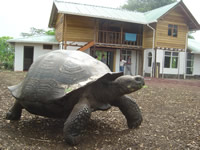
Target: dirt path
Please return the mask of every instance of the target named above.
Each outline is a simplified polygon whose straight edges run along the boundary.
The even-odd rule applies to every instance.
[[[63,121],[61,120],[50,119],[36,116],[28,113],[27,111],[23,111],[21,120],[16,122],[11,122],[4,119],[6,113],[13,104],[14,100],[7,89],[7,86],[13,85],[22,81],[26,73],[18,72],[6,72],[0,71],[0,150],[6,149],[17,150],[25,149],[28,150],[32,149],[53,150],[57,149],[61,150],[66,149],[76,149],[85,150],[83,149],[98,150],[128,150],[143,149],[150,150],[160,149],[162,150],[171,149],[175,150],[186,149],[196,150],[200,149],[200,80],[177,80],[155,79],[146,78],[146,83],[147,87],[130,95],[134,98],[141,109],[143,116],[143,122],[139,129],[133,130],[127,129],[126,120],[117,107],[104,112],[99,111],[92,114],[92,118],[81,142],[78,146],[72,147],[68,146],[63,140],[63,135],[62,131],[63,125]]]

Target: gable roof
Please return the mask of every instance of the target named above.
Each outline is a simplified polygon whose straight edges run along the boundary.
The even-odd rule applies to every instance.
[[[188,39],[188,50],[192,51],[191,52],[191,53],[200,54],[200,42],[197,41],[193,39]]]
[[[192,23],[193,24],[189,26],[190,30],[198,30],[200,29],[200,25],[199,24],[190,12],[182,1],[177,2],[158,8],[144,13],[126,10],[125,9],[113,8],[84,4],[69,2],[64,1],[54,0],[49,22],[49,27],[54,27],[55,25],[57,13],[60,13],[74,15],[90,17],[95,18],[105,19],[118,21],[125,22],[141,24],[149,24],[155,22],[157,22],[159,18],[166,14],[171,10],[172,10],[178,6],[182,6],[181,7],[186,15]]]
[[[179,2],[175,2],[173,3],[168,5],[158,8],[155,9],[144,13],[146,20],[146,22],[150,23],[155,22],[166,13],[177,5]]]
[[[55,14],[52,14],[53,13],[60,13],[74,15],[91,17],[96,18],[106,19],[113,20],[117,20],[127,22],[132,22],[141,24],[145,24],[145,15],[144,17],[143,13],[130,11],[123,9],[110,8],[106,7],[90,5],[86,4],[75,3],[71,2],[58,1],[54,1],[53,7],[52,10],[49,25],[51,28],[52,24],[52,17],[55,17]]]
[[[19,38],[7,40],[8,43],[33,43],[37,44],[35,43],[39,44],[37,43],[42,44],[58,44],[60,43],[56,40],[55,35],[37,35],[39,36],[34,36]]]

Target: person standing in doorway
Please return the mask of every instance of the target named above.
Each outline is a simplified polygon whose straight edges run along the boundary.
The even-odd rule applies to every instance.
[[[128,71],[130,75],[132,75],[131,66],[131,58],[132,57],[128,56],[126,66],[126,74],[128,74]]]
[[[124,72],[124,66],[126,62],[126,61],[121,58],[120,59],[120,72]]]
[[[105,64],[107,64],[106,59],[104,54],[102,54],[102,56],[101,61]]]

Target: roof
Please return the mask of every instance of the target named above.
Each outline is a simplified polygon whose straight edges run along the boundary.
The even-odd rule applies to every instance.
[[[146,23],[144,14],[143,13],[130,11],[123,9],[110,8],[106,7],[90,5],[86,4],[75,3],[71,2],[59,1],[54,1],[53,8],[52,8],[52,12],[55,13],[55,10],[53,10],[54,9],[57,9],[58,14],[59,13],[75,15],[81,16],[85,16],[89,17],[105,19],[114,20],[118,20],[126,22],[132,22],[141,24],[145,24]],[[50,18],[50,21],[49,26],[51,26],[51,20],[53,13]]]
[[[55,35],[39,35],[37,36],[33,36],[20,38],[12,39],[11,39],[6,42],[13,43],[34,43],[49,44],[58,44],[60,43],[56,40]]]
[[[55,0],[54,1],[49,22],[49,27],[54,27],[55,25],[57,13],[60,13],[74,15],[90,17],[104,19],[120,21],[125,22],[143,24],[147,24],[155,22],[157,22],[160,17],[161,17],[177,6],[181,5],[181,7],[186,14],[186,15],[192,23],[194,25],[190,28],[200,29],[200,25],[199,24],[190,12],[182,1],[176,2],[144,13],[138,12],[122,9],[117,8],[113,8],[83,4],[70,2]]]
[[[193,39],[188,39],[188,50],[192,51],[191,52],[191,53],[200,54],[200,42],[197,41]]]
[[[179,2],[175,2],[173,3],[162,7],[149,11],[144,13],[146,20],[146,22],[150,23],[158,21],[157,20],[157,19],[164,15],[164,14],[177,5]]]

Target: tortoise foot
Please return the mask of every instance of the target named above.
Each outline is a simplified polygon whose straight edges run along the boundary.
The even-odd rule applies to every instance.
[[[138,120],[131,121],[127,121],[129,122],[127,123],[130,130],[131,129],[138,128],[141,124],[143,120],[142,117],[143,116],[138,116]]]
[[[80,136],[67,135],[66,137],[65,135],[65,140],[68,144],[73,146],[77,145],[80,141]]]
[[[10,120],[20,120],[21,114],[22,113],[18,114],[19,113],[8,112],[6,115],[5,119]]]

